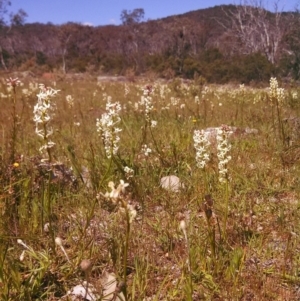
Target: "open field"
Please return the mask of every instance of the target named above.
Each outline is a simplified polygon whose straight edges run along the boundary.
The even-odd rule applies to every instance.
[[[131,300],[150,301],[169,300],[300,300],[299,248],[300,218],[299,204],[300,180],[300,89],[293,84],[283,89],[274,77],[266,88],[256,89],[245,86],[209,86],[201,77],[184,84],[179,78],[167,83],[151,81],[98,81],[94,78],[74,80],[25,79],[20,83],[14,79],[0,82],[1,123],[0,146],[0,176],[1,186],[0,215],[0,299],[4,301],[13,300]]]

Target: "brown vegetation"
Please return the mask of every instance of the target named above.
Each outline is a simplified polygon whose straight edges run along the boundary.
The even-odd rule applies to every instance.
[[[151,72],[159,76],[169,78],[177,76],[193,79],[196,73],[211,82],[223,83],[230,81],[235,81],[248,83],[252,81],[267,81],[273,75],[298,79],[299,62],[298,55],[300,33],[298,24],[300,18],[298,12],[283,13],[279,11],[272,13],[260,7],[225,5],[191,12],[158,20],[150,20],[146,22],[124,22],[124,25],[116,26],[111,25],[94,27],[71,23],[61,25],[45,24],[19,24],[1,28],[1,45],[2,69],[7,68],[11,70],[29,70],[40,75],[46,72],[61,72],[66,73],[75,72],[104,73],[126,75],[129,71],[137,75]]]

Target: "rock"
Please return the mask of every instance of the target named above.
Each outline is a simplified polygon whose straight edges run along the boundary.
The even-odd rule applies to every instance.
[[[166,176],[161,178],[160,183],[161,187],[165,189],[170,191],[177,192],[182,188],[184,188],[184,185],[183,185],[178,177],[174,175],[169,175],[171,176]]]
[[[69,291],[67,292],[67,296],[71,296],[70,297],[72,301],[82,300],[95,301],[99,299],[101,297],[95,294],[94,295],[95,289],[91,283],[87,284],[85,281],[81,284],[79,284],[75,286]]]

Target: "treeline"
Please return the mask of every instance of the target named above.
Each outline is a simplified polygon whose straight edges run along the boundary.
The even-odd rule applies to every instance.
[[[118,26],[114,25],[94,27],[73,23],[58,25],[37,23],[2,27],[0,37],[0,69],[30,71],[37,74],[47,72],[87,72],[101,74],[130,74],[137,75],[148,73],[167,78],[178,76],[192,79],[195,75],[204,77],[208,82],[222,83],[232,81],[248,83],[252,81],[268,81],[271,76],[279,76],[298,80],[300,75],[300,15],[296,12],[278,12],[272,13],[257,7],[228,5],[190,12],[185,14],[157,20],[150,20],[146,22],[133,22]]]

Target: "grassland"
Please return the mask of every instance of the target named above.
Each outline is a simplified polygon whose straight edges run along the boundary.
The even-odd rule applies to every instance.
[[[75,80],[62,78],[56,82],[45,82],[41,79],[22,79],[20,85],[16,80],[2,81],[0,87],[1,118],[0,153],[1,164],[0,169],[1,192],[0,207],[0,300],[76,300],[69,292],[79,284],[88,300],[272,300],[300,300],[299,249],[299,192],[300,158],[299,137],[300,96],[299,89],[291,84],[283,90],[280,83],[258,89],[238,85],[218,86],[207,85],[200,79],[185,83],[178,79],[168,82],[141,80],[133,82],[98,82],[94,78]],[[212,133],[223,125],[229,129],[226,169],[222,182],[220,176],[219,140],[213,134],[209,139],[210,145],[204,149],[208,159],[202,169],[197,165],[194,132],[209,128]],[[174,175],[181,181],[176,187],[165,189],[161,186],[161,178]],[[38,116],[38,96],[44,101],[42,113]]]

